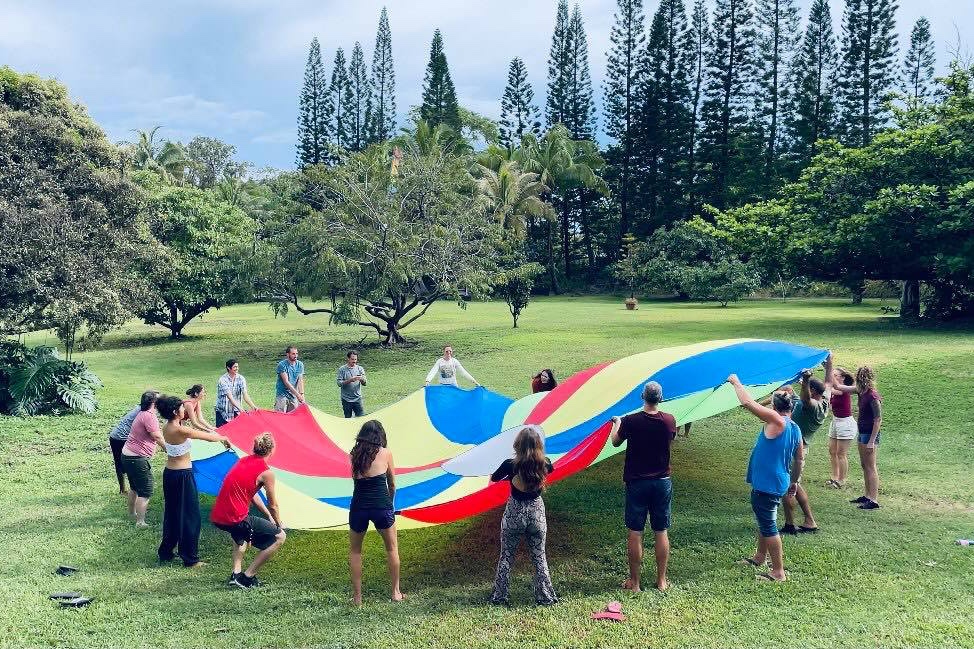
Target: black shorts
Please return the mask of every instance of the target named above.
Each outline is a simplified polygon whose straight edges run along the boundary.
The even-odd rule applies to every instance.
[[[362,533],[366,532],[370,521],[374,524],[377,530],[384,530],[390,528],[395,522],[395,512],[391,509],[379,509],[369,508],[367,509],[358,509],[349,511],[349,526],[351,530],[357,533]]]
[[[148,458],[139,456],[131,456],[122,454],[122,466],[129,482],[130,489],[135,492],[138,497],[145,498],[151,498],[153,491],[153,478],[151,465]]]
[[[650,519],[651,527],[654,532],[661,532],[667,530],[670,525],[672,493],[672,483],[669,477],[659,479],[644,479],[629,481],[626,486],[625,523],[628,529],[638,532],[644,531],[647,515]]]
[[[243,545],[248,543],[260,550],[264,550],[275,543],[278,535],[281,531],[279,527],[265,518],[251,515],[234,525],[226,525],[218,523],[213,523],[216,527],[229,533],[236,545]]]

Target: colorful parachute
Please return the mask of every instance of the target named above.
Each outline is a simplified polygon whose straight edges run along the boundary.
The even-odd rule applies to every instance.
[[[563,380],[554,390],[514,400],[480,387],[469,391],[450,386],[430,386],[367,416],[383,422],[397,465],[395,501],[400,529],[446,523],[476,515],[505,503],[509,493],[508,482],[490,484],[489,476],[511,452],[514,435],[526,425],[540,425],[545,435],[547,452],[555,466],[549,482],[562,479],[623,450],[608,443],[611,416],[627,414],[641,408],[641,387],[651,379],[663,385],[665,408],[681,424],[706,418],[736,407],[739,401],[725,378],[735,372],[755,398],[763,397],[825,359],[827,351],[783,342],[737,339],[658,349],[592,367]],[[216,494],[224,476],[239,456],[250,451],[255,435],[268,430],[274,434],[277,448],[270,462],[276,473],[282,515],[289,527],[300,529],[346,528],[353,485],[348,454],[363,420],[336,418],[306,405],[289,414],[264,411],[245,413],[220,429],[240,452],[230,451],[215,443],[196,443],[194,469],[200,491]]]

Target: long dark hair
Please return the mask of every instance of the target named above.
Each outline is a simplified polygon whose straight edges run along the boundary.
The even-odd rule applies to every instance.
[[[182,405],[182,400],[178,397],[166,395],[159,398],[156,403],[157,410],[162,416],[162,417],[168,421],[175,419],[179,410]]]
[[[544,368],[538,375],[539,382],[540,382],[544,385],[550,386],[552,389],[558,385],[557,381],[553,372],[550,368]],[[547,384],[544,384],[541,380],[543,373],[547,373],[551,381]]]
[[[547,464],[544,448],[544,443],[539,434],[533,427],[525,427],[518,434],[514,442],[515,457],[513,461],[513,474],[519,476],[524,484],[525,490],[529,492],[540,491],[545,488],[545,479],[548,473]]]
[[[185,394],[191,398],[198,398],[200,394],[204,391],[204,386],[201,384],[195,384],[188,389],[187,389]]]
[[[368,420],[361,428],[356,438],[356,442],[350,453],[353,477],[364,475],[371,465],[381,448],[385,448],[387,444],[387,438],[382,424],[376,420]]]

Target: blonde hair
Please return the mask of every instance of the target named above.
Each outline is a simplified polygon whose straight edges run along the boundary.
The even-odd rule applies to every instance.
[[[269,455],[275,446],[274,438],[270,432],[265,432],[260,434],[254,439],[253,450],[254,454],[261,457],[265,457]]]
[[[863,390],[875,388],[875,380],[876,376],[874,370],[868,366],[862,366],[857,370],[856,377],[856,383],[859,388]]]

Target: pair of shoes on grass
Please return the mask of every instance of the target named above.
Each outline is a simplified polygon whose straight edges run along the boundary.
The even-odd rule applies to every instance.
[[[243,589],[259,588],[264,584],[256,576],[248,577],[245,573],[241,572],[242,573],[232,573],[228,579],[227,585]]]
[[[818,527],[809,527],[802,525],[796,527],[795,525],[789,523],[783,526],[779,530],[781,534],[786,534],[795,535],[809,533],[813,534],[818,533],[819,529]]]
[[[872,500],[865,496],[861,496],[858,498],[850,500],[850,503],[857,504],[859,509],[868,510],[876,509],[880,508],[879,503]]]

